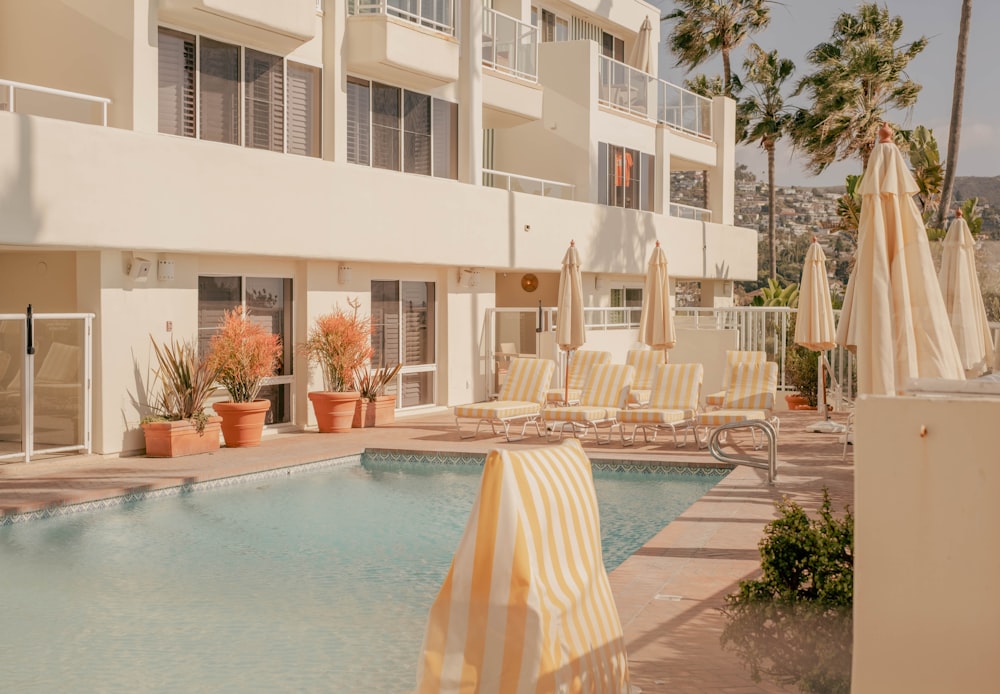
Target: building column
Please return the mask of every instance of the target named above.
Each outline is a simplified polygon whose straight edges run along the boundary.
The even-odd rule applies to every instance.
[[[712,221],[731,226],[734,222],[735,180],[735,152],[736,136],[735,127],[736,106],[735,101],[727,97],[714,97],[712,101],[712,118],[713,138],[716,144],[716,165],[709,170],[709,187],[707,204],[712,213]]]
[[[322,57],[323,62],[322,83],[322,159],[347,164],[347,95],[346,90],[347,76],[341,65],[343,58],[343,45],[346,28],[347,11],[345,0],[326,0],[322,23],[323,38]]]
[[[670,216],[671,175],[669,139],[670,135],[667,127],[661,126],[656,129],[655,170],[654,195],[653,208],[654,212],[666,216]]]
[[[462,0],[455,4],[459,14],[457,30],[460,42],[459,101],[458,113],[459,123],[459,181],[479,186],[482,182],[483,121],[482,116],[482,81],[483,77],[482,50],[483,3],[476,0]]]

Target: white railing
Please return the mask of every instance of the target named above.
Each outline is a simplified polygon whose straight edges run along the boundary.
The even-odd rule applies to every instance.
[[[530,177],[489,169],[483,169],[483,186],[497,188],[513,192],[519,192],[566,200],[574,200],[575,185],[571,184]]]
[[[712,218],[712,214],[711,210],[677,203],[669,203],[669,215],[675,217],[700,221],[710,222]]]
[[[102,97],[18,82],[0,79],[0,111],[17,112],[15,95],[18,90],[73,100],[98,104],[101,108],[101,125],[107,126],[108,116],[108,108],[111,103],[111,99]]]
[[[600,104],[643,118],[651,119],[650,98],[656,78],[642,71],[606,56],[600,55],[598,100]]]
[[[454,0],[348,0],[348,15],[359,15],[382,14],[389,16],[397,17],[446,34],[451,36],[455,36],[454,13]]]
[[[537,64],[538,32],[535,27],[495,10],[484,8],[483,25],[483,64],[488,67],[533,82],[537,82]]]
[[[712,101],[708,99],[663,80],[658,80],[656,121],[686,133],[710,140],[713,140],[712,121]]]

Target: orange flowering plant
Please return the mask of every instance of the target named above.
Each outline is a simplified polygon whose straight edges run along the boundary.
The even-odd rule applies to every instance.
[[[225,387],[234,403],[255,401],[266,377],[274,375],[280,363],[282,352],[280,336],[266,331],[263,326],[249,319],[241,305],[230,311],[225,311],[219,330],[211,339],[208,363],[217,373],[216,380]]]
[[[371,358],[373,352],[371,344],[372,326],[370,318],[359,315],[360,299],[348,299],[349,311],[338,306],[331,312],[316,317],[306,339],[299,349],[309,361],[321,368],[325,391],[348,392],[355,390],[355,372]]]

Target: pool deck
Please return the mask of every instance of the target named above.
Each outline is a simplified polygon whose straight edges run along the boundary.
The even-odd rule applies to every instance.
[[[812,512],[822,501],[823,487],[828,489],[838,518],[847,504],[853,506],[853,454],[849,446],[845,464],[837,434],[805,433],[805,426],[818,420],[815,412],[782,412],[778,449],[778,475],[775,485],[767,485],[765,471],[746,467],[736,469],[611,574],[611,583],[624,629],[633,685],[646,692],[745,694],[788,691],[766,681],[756,684],[736,656],[722,649],[718,640],[725,622],[719,610],[726,595],[736,591],[739,580],[755,576],[759,569],[758,545],[765,525],[776,516],[775,502],[786,496]],[[392,426],[325,435],[312,431],[268,434],[259,448],[223,449],[209,454],[170,459],[92,455],[33,459],[31,463],[0,463],[0,516],[160,489],[357,454],[367,447],[426,452],[487,453],[491,448],[545,445],[535,436],[510,444],[486,431],[474,439],[460,440],[448,411],[398,419]],[[591,437],[584,438],[584,448],[593,458],[688,464],[716,464],[709,454],[693,446],[676,449],[670,436],[661,434],[658,442],[624,448],[616,438],[610,445],[597,446]]]

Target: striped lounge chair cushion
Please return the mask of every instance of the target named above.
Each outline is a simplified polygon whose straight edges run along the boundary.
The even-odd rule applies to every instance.
[[[666,363],[666,353],[662,350],[629,350],[626,359],[626,364],[632,366],[635,371],[630,396],[630,403],[634,405],[644,405],[648,402],[651,395],[657,367]]]
[[[542,404],[545,391],[550,384],[552,374],[554,370],[554,362],[549,359],[521,358],[513,358],[507,377],[498,396],[498,401],[529,402]]]
[[[590,373],[594,367],[600,364],[608,364],[611,360],[611,353],[607,351],[589,350],[578,349],[571,354],[569,365],[567,383],[569,390],[569,401],[580,401]],[[546,399],[550,402],[563,402],[566,398],[566,386],[562,388],[554,388],[547,391]]]
[[[733,379],[727,392],[723,405],[723,409],[761,409],[769,411],[773,409],[777,385],[777,364],[772,362],[738,364],[734,370]]]
[[[740,422],[752,420],[765,420],[769,418],[769,413],[764,410],[739,409],[735,410],[719,409],[700,414],[697,419],[698,426],[707,426],[714,427],[734,422]]]
[[[617,418],[622,411],[618,408],[580,405],[574,405],[565,407],[553,407],[544,409],[542,417],[547,421],[574,422],[582,423],[612,420]]]
[[[732,380],[732,376],[736,365],[743,363],[762,363],[766,361],[766,352],[762,351],[732,350],[727,350],[726,355],[726,366],[723,373],[723,388],[719,391],[706,396],[706,405],[714,407],[722,407],[724,403],[726,393]]]
[[[484,419],[490,420],[495,419],[506,419],[533,415],[540,413],[540,406],[537,402],[514,401],[495,401],[456,406],[454,410],[455,416],[461,418]]]
[[[698,363],[687,363],[685,364],[661,364],[657,368],[649,407],[655,409],[698,410],[704,371],[703,366]]]
[[[546,392],[546,401],[550,403],[573,402],[579,402],[582,395],[582,390],[578,389],[572,389],[567,390],[563,388],[551,389]]]
[[[618,418],[621,423],[628,424],[647,424],[652,425],[674,423],[692,419],[695,413],[693,409],[683,410],[673,409],[632,408],[621,412]]]

